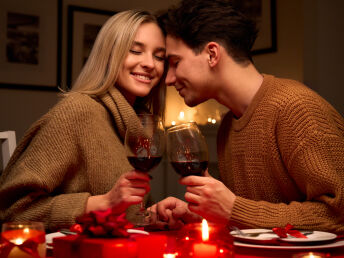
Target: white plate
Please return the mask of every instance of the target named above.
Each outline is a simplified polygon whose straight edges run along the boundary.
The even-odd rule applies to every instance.
[[[60,232],[56,232],[52,233],[46,234],[46,241],[47,245],[52,245],[53,241],[53,238],[66,236],[66,235]]]
[[[334,242],[329,244],[313,245],[304,245],[286,246],[270,245],[252,244],[234,241],[234,246],[239,247],[243,247],[261,249],[271,249],[290,250],[318,250],[323,249],[334,248],[343,247],[344,245],[344,240],[340,240],[342,241]]]
[[[263,243],[268,243],[269,240],[273,240],[279,237],[270,229],[243,229],[242,232],[248,234],[255,234],[259,233],[259,235],[255,236],[243,236],[234,231],[231,231],[230,233],[234,238],[236,240],[248,242],[253,243],[257,242],[258,243],[262,242]]]
[[[296,238],[288,236],[288,238],[282,238],[278,239],[281,241],[288,242],[298,242],[296,243],[305,242],[314,242],[325,241],[334,240],[337,236],[337,235],[332,233],[319,231],[315,231],[311,234],[309,234],[308,233],[307,238]]]
[[[127,232],[130,233],[140,234],[149,235],[149,232],[143,230],[133,229],[127,229]]]
[[[53,233],[46,234],[46,248],[48,249],[52,249],[53,239],[57,237],[63,237],[67,235],[60,232],[55,232]]]

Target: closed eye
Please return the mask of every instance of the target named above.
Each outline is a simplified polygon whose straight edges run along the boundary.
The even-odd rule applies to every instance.
[[[172,67],[177,67],[179,63],[179,60],[169,60],[169,66]]]
[[[131,50],[130,49],[130,53],[136,54],[137,55],[141,54],[141,51]]]
[[[163,56],[159,56],[155,55],[154,57],[159,61],[165,61],[165,57]]]

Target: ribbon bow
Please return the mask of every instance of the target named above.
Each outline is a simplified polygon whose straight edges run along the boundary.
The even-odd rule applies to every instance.
[[[38,247],[39,243],[42,243],[46,240],[42,241],[41,237],[36,237],[28,239],[22,243],[21,244],[17,244],[13,243],[6,239],[7,238],[2,237],[2,243],[0,243],[0,251],[1,257],[8,257],[8,256],[14,247],[17,247],[24,252],[34,257],[35,258],[39,258],[41,257],[38,252]]]
[[[280,227],[277,227],[272,229],[275,234],[276,234],[281,238],[287,238],[288,236],[288,234],[294,237],[299,238],[307,238],[307,236],[306,236],[299,231],[295,229],[294,230],[294,226],[288,223],[284,228]]]
[[[77,218],[76,221],[77,223],[71,226],[70,230],[79,234],[80,235],[87,235],[93,237],[128,237],[129,235],[126,229],[133,228],[133,226],[130,222],[126,220],[125,215],[127,214],[123,213],[120,215],[114,214],[111,208],[105,211],[93,211],[82,216]]]

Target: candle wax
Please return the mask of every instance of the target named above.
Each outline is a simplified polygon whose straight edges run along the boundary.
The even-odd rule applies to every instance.
[[[206,258],[217,257],[217,246],[213,244],[205,243],[197,243],[193,245],[193,249],[194,257],[201,258]]]

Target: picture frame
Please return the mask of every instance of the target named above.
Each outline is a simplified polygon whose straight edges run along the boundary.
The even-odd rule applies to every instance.
[[[109,17],[110,17],[117,12],[114,11],[97,9],[79,6],[69,5],[68,8],[68,32],[67,59],[67,71],[66,76],[67,88],[71,88],[74,81],[75,81],[87,59],[96,37],[101,27]]]
[[[10,1],[0,1],[0,87],[11,88],[50,90],[57,90],[61,82],[61,44],[62,4],[62,0],[32,0],[28,1],[24,0],[12,0]]]
[[[277,51],[277,39],[276,16],[276,0],[244,0],[246,1],[238,0],[232,0],[234,6],[235,6],[244,13],[251,18],[256,21],[258,32],[257,38],[253,46],[251,54],[254,55],[269,53]]]

